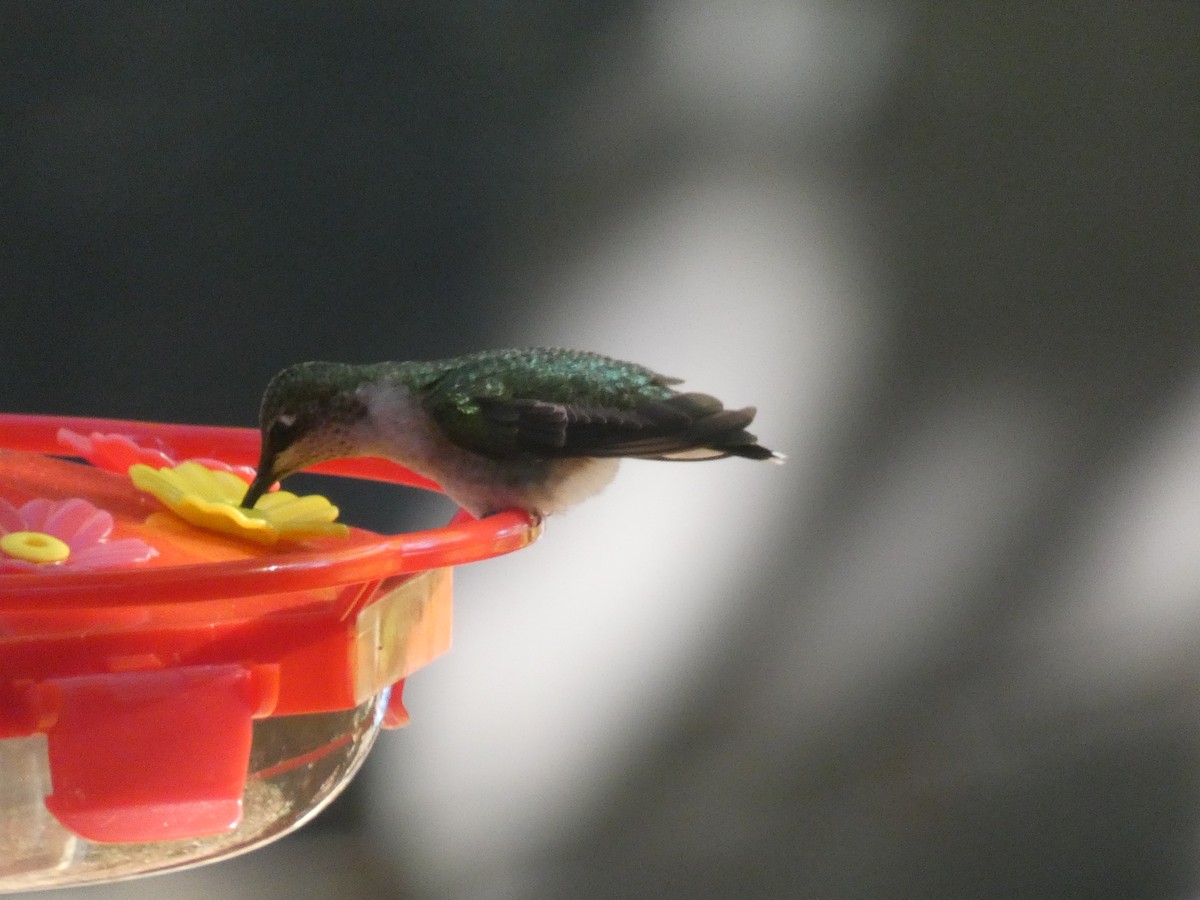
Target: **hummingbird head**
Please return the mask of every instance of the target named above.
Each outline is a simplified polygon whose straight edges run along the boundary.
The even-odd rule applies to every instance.
[[[260,409],[261,452],[256,475],[242,502],[242,507],[251,508],[273,483],[299,470],[326,460],[359,453],[359,443],[355,435],[370,413],[358,390],[363,382],[363,367],[331,362],[305,362],[286,367],[272,379],[265,390]]]

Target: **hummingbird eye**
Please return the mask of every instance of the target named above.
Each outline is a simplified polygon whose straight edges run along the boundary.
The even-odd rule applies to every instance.
[[[288,413],[277,417],[273,420],[269,428],[269,440],[272,445],[279,447],[290,444],[298,432],[297,417]]]

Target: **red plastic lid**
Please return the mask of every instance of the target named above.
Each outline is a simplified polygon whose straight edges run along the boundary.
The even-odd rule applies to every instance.
[[[361,583],[394,575],[471,562],[521,549],[537,537],[537,526],[526,513],[510,511],[477,521],[462,513],[444,528],[387,536],[354,529],[349,539],[326,538],[283,549],[267,549],[205,533],[180,523],[172,541],[158,547],[161,556],[136,569],[77,573],[66,570],[45,575],[6,574],[0,580],[0,611],[55,606],[108,606],[159,602],[169,594],[173,603]],[[48,458],[41,454],[67,454],[56,435],[62,427],[78,432],[120,433],[151,446],[167,444],[178,459],[201,457],[219,459],[232,465],[254,465],[258,455],[258,433],[250,429],[148,423],[64,417],[0,414],[0,447],[25,453],[0,453],[0,496],[14,501],[28,497],[88,497],[117,518],[116,534],[144,534],[143,522],[161,507],[155,499],[136,490],[124,475]],[[313,468],[313,472],[436,489],[436,485],[388,459],[364,458],[333,461]]]

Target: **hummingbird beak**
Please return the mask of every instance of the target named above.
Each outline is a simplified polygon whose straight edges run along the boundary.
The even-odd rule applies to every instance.
[[[241,508],[252,509],[260,498],[266,493],[274,482],[275,478],[268,472],[260,470],[251,484],[240,504]]]
[[[269,490],[273,483],[277,480],[273,470],[273,460],[267,448],[264,446],[262,457],[257,468],[255,477],[239,505],[244,508],[252,509],[261,497]]]

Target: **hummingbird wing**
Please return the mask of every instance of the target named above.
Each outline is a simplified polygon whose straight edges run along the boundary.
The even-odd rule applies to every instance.
[[[433,408],[434,418],[453,441],[480,454],[496,458],[526,455],[542,457],[635,457],[649,459],[708,459],[736,455],[759,459],[771,458],[771,452],[758,446],[755,437],[744,430],[754,418],[755,409],[725,410],[718,399],[702,394],[689,393],[642,401],[626,408],[582,403],[557,402],[523,397],[501,398],[473,398],[474,411],[465,414],[458,405]]]
[[[697,393],[679,393],[672,386],[680,382],[641,366],[585,352],[555,349],[480,353],[442,371],[425,389],[423,404],[452,442],[491,458],[534,457],[636,457],[652,459],[702,459],[736,455],[765,460],[773,456],[745,430],[755,416],[755,409],[726,410],[717,398]]]
[[[754,437],[744,430],[755,417],[755,408],[725,409],[719,400],[704,394],[675,394],[662,400],[647,400],[629,409],[519,400],[485,403],[487,417],[497,424],[508,426],[517,449],[539,456],[628,456],[652,460],[711,460],[757,448]]]

